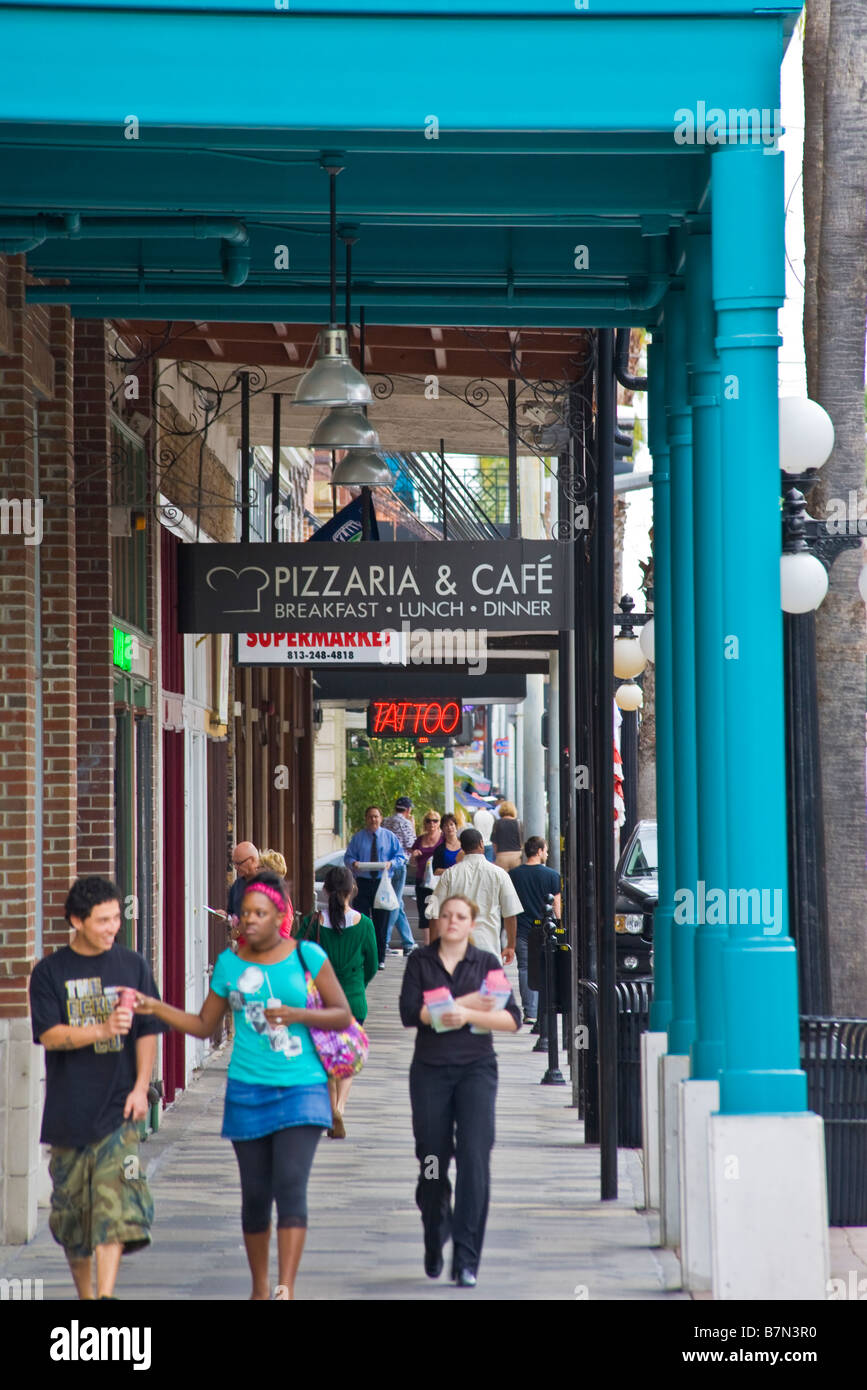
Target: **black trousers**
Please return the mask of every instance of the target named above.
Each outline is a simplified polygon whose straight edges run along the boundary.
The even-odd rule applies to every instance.
[[[422,1216],[426,1249],[437,1250],[452,1235],[455,1267],[477,1271],[481,1255],[489,1203],[490,1177],[490,1155],[495,1136],[495,1110],[498,1076],[496,1057],[488,1056],[472,1063],[456,1065],[434,1065],[414,1059],[410,1069],[410,1092],[416,1153],[421,1167],[415,1197]],[[449,1166],[453,1156],[456,1161],[455,1199],[452,1211]]]
[[[433,889],[425,887],[421,884],[415,884],[415,894],[419,919],[419,925],[422,930],[429,928],[430,924],[425,915],[426,906],[433,891]]]
[[[360,877],[356,879],[358,891],[352,905],[360,912],[370,917],[373,921],[377,943],[379,964],[385,961],[390,913],[373,907],[373,903],[379,883],[379,877]]]
[[[256,1139],[232,1142],[239,1168],[242,1192],[242,1230],[246,1233],[260,1233],[270,1230],[273,1204],[277,1206],[278,1228],[307,1227],[307,1186],[314,1156],[322,1131],[320,1126],[301,1125],[286,1128]]]

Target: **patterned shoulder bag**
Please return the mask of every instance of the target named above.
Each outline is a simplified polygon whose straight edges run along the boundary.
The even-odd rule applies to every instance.
[[[337,1080],[350,1078],[358,1074],[367,1059],[369,1051],[369,1039],[360,1024],[353,1018],[346,1030],[338,1031],[309,1028],[311,1038],[327,1075]],[[307,993],[306,1008],[313,1010],[324,1009],[324,1005],[313,977],[307,967],[299,941],[297,947],[299,958],[305,977]]]

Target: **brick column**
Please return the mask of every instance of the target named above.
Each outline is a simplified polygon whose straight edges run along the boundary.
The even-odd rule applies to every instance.
[[[43,739],[45,778],[42,881],[45,948],[56,949],[68,941],[68,926],[64,918],[64,904],[68,889],[77,872],[76,818],[77,806],[76,754],[77,718],[76,658],[77,640],[76,607],[76,524],[73,451],[73,324],[67,309],[57,305],[50,309],[49,344],[54,361],[54,398],[39,405],[39,484],[44,506],[44,534],[41,554],[43,690]]]
[[[29,1239],[35,1231],[38,1148],[38,1096],[41,1056],[29,1041],[27,981],[34,962],[37,877],[35,860],[36,706],[35,640],[38,544],[26,543],[23,504],[29,502],[31,523],[37,498],[34,438],[34,356],[38,350],[25,303],[25,270],[23,257],[0,258],[0,498],[4,502],[0,538],[0,654],[4,666],[0,694],[0,829],[3,835],[4,855],[0,884],[4,907],[0,941],[0,1242],[17,1243]]]
[[[78,761],[78,873],[114,874],[114,708],[111,639],[111,544],[108,521],[111,501],[109,391],[106,357],[105,325],[102,321],[80,320],[75,323],[74,379],[76,576],[77,615]]]

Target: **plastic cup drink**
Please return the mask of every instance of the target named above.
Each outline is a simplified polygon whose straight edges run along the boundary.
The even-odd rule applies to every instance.
[[[267,1000],[266,1009],[274,1009],[282,1007],[282,1000],[272,997]]]

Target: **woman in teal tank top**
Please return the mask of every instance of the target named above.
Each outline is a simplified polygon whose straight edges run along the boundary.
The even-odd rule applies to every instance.
[[[352,1020],[345,994],[324,951],[313,943],[304,945],[304,964],[315,980],[324,1008],[308,1010],[305,974],[288,927],[289,911],[283,883],[273,872],[261,870],[243,895],[240,918],[242,934],[237,954],[227,948],[216,961],[210,990],[198,1015],[138,994],[136,1012],[156,1016],[177,1030],[203,1039],[212,1036],[228,1007],[234,1012],[235,1036],[229,1065],[222,1134],[233,1143],[240,1171],[242,1194],[242,1228],[253,1283],[252,1300],[270,1298],[269,1267],[270,1230],[273,1204],[277,1204],[278,1296],[293,1299],[295,1280],[306,1236],[307,1216],[306,1193],[310,1169],[322,1129],[331,1124],[331,1108],[326,1075],[308,1029],[341,1030]]]

